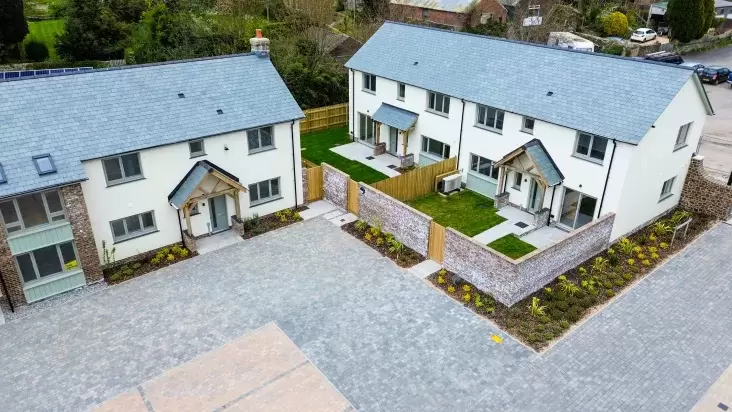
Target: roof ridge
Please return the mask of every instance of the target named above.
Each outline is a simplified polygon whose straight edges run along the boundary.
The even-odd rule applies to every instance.
[[[79,75],[95,73],[99,73],[122,70],[126,70],[159,66],[173,65],[177,64],[190,63],[213,60],[219,60],[242,57],[257,56],[252,52],[246,53],[230,54],[226,55],[208,56],[195,58],[148,63],[137,64],[114,67],[97,68],[90,70],[80,70],[72,72],[54,73],[7,79],[0,79],[0,84],[3,83],[15,82],[42,78],[59,77],[70,75]],[[54,70],[52,69],[32,69],[35,70]]]
[[[391,24],[405,26],[415,28],[442,32],[450,34],[481,38],[487,40],[492,40],[509,43],[529,46],[554,50],[561,52],[568,52],[594,56],[602,58],[609,58],[627,61],[638,62],[657,65],[685,70],[695,70],[691,68],[671,63],[667,63],[625,56],[620,56],[596,52],[592,52],[573,49],[568,49],[536,43],[478,34],[458,31],[416,24],[387,20],[383,24]]]

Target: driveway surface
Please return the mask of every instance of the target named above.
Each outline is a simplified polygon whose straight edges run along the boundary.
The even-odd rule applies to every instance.
[[[319,217],[183,262],[76,301],[0,326],[0,403],[3,411],[84,410],[138,387],[148,387],[168,371],[207,354],[273,321],[357,411],[408,411],[689,411],[732,361],[732,259],[732,227],[722,223],[547,352],[537,355],[416,277],[399,268],[329,222]],[[505,338],[500,345],[489,338],[495,332]],[[231,385],[223,378],[219,385]]]

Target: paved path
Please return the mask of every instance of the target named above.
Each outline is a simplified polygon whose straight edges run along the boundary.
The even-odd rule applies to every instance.
[[[732,291],[732,226],[721,225],[545,354],[538,356],[508,337],[499,345],[488,338],[498,330],[416,277],[399,268],[324,219],[313,219],[173,266],[69,304],[0,327],[0,401],[3,411],[83,410],[126,391],[274,320],[279,326],[357,410],[386,412],[503,410],[528,411],[688,411],[732,361],[732,309],[729,296]]]

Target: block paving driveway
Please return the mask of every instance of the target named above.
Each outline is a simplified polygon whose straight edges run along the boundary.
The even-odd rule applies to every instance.
[[[278,327],[357,411],[689,411],[732,361],[732,227],[722,223],[547,352],[537,355],[491,325],[323,219],[314,219],[180,263],[160,271],[0,327],[0,409],[5,411],[87,410],[109,399],[137,400],[134,389],[154,386],[168,371],[202,357],[270,324]],[[207,384],[235,388],[224,378]],[[494,332],[506,338],[500,345],[489,338]]]

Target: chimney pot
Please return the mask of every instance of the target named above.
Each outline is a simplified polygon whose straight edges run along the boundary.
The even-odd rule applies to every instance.
[[[262,32],[262,30],[260,29],[256,29],[256,38],[261,38],[263,37]]]

